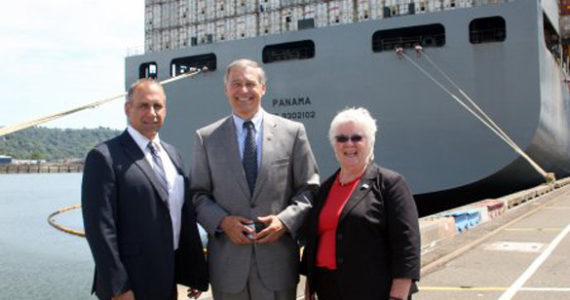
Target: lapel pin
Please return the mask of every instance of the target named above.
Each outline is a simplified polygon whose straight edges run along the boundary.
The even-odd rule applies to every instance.
[[[368,189],[369,187],[369,185],[365,183],[363,185],[362,183],[361,189]]]

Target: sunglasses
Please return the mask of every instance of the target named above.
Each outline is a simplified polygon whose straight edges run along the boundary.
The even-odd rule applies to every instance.
[[[349,137],[345,135],[338,135],[340,136],[336,136],[335,138],[338,143],[345,143],[349,141],[349,140],[355,143],[359,142],[363,140],[363,136],[359,135],[353,135]]]

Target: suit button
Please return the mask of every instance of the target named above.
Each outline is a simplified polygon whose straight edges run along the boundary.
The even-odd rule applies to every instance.
[[[340,234],[337,234],[337,240],[340,241],[342,240],[342,234],[338,233]]]
[[[342,265],[343,261],[343,258],[338,258],[337,261],[337,265]]]
[[[250,204],[250,208],[256,208],[256,205],[254,204]]]

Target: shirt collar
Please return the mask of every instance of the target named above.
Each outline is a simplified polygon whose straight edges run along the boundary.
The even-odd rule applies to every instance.
[[[130,135],[142,151],[144,154],[147,150],[147,147],[150,140],[139,132],[134,128],[130,125],[127,125],[127,130]],[[160,139],[158,133],[155,137],[152,141],[152,142],[155,146],[159,152],[160,152],[162,148],[160,143]]]
[[[255,131],[258,132],[261,127],[262,122],[263,118],[263,109],[261,109],[249,120],[253,123]],[[241,119],[241,118],[234,114],[232,114],[233,119],[238,135],[241,135],[243,131],[243,125],[246,120]]]

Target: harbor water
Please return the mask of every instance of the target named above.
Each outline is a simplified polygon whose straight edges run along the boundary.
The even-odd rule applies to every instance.
[[[47,223],[47,216],[58,209],[74,205],[80,204],[81,173],[61,174],[4,174],[0,176],[0,299],[97,299],[90,294],[94,266],[86,239],[56,230]],[[56,220],[59,224],[76,229],[83,230],[81,210],[74,210],[57,216]]]

